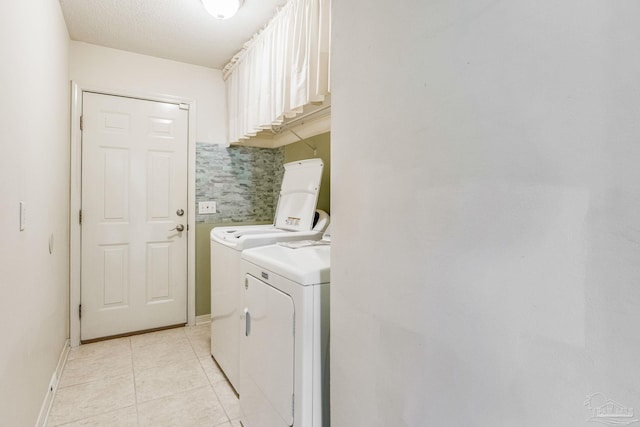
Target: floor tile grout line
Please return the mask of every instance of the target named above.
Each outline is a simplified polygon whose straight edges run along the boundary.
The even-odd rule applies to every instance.
[[[214,385],[214,384],[207,374],[207,373],[203,365],[203,363],[200,357],[198,357],[198,361],[203,372],[217,400],[225,414],[229,423],[231,422],[231,418],[227,409],[223,403]],[[212,362],[217,364],[217,362],[215,362],[212,358]],[[211,354],[210,357],[212,357]]]
[[[93,359],[99,357],[104,357],[107,355],[94,354],[82,355],[78,356],[74,354],[77,352],[82,352],[81,348],[90,348],[96,346],[99,348],[103,348],[108,346],[108,348],[112,349],[114,345],[108,345],[116,341],[123,341],[125,340],[130,341],[129,337],[123,337],[86,344],[82,344],[78,347],[71,349],[69,356],[68,361],[77,361],[79,363],[88,359]]]
[[[199,361],[197,357],[193,358],[189,357],[190,358],[182,358],[168,361],[163,363],[148,367],[136,369],[134,366],[134,379],[137,374],[141,374],[144,372],[155,369],[164,368],[171,366],[182,364],[185,364],[190,362]]]
[[[121,408],[118,408],[114,409],[104,412],[92,415],[82,418],[66,422],[63,424],[57,424],[53,426],[47,425],[47,427],[63,427],[72,424],[78,423],[93,418],[103,416],[120,411],[124,410],[131,407],[135,407],[137,405],[131,405],[125,406]]]
[[[211,381],[203,364],[201,359],[193,347],[193,343],[191,343],[193,349],[199,364],[201,370],[205,376],[210,387],[215,396],[218,403],[219,404],[228,420],[230,420],[229,416],[225,407],[217,393]]]
[[[178,363],[179,362],[186,362],[187,359],[182,358],[179,360],[175,360],[166,362],[161,365],[148,366],[144,368],[136,367],[134,362],[134,376],[140,373],[149,369],[154,369],[162,366],[166,366]],[[142,348],[146,348],[152,345],[157,345],[159,346],[168,344],[165,341],[168,339],[166,337],[155,342],[148,343],[144,345],[137,347],[138,355]],[[182,335],[184,336],[184,340],[189,344],[188,348],[189,348],[197,360],[197,354],[196,354],[186,333],[183,331]],[[133,354],[136,350],[135,351],[132,346],[132,357],[134,356]],[[170,344],[175,344],[175,341],[170,341]],[[178,340],[182,340],[183,338],[178,338]]]
[[[189,365],[194,368],[196,363],[201,372],[202,368],[198,358],[193,354],[186,358],[182,358],[175,360],[169,362],[164,364],[138,370],[137,373],[142,375],[142,373],[150,370],[167,368],[171,367]],[[164,398],[168,397],[200,388],[205,386],[199,386],[193,387],[178,391],[173,391],[168,394],[160,396],[155,397],[152,399],[146,400],[142,402],[139,402],[139,404],[146,404],[146,403],[160,398]],[[204,375],[204,380],[208,382],[208,379],[205,372],[202,372],[202,375]]]
[[[129,338],[130,353],[131,361],[130,359],[131,364],[131,368],[133,380],[134,396],[134,400],[136,415],[136,425],[140,427],[139,406],[138,401],[138,397],[136,381],[136,375],[134,365],[134,355],[133,344],[131,338]]]
[[[130,350],[129,354],[131,365],[131,372],[134,389],[134,401],[133,405],[130,405],[108,411],[90,415],[86,417],[70,421],[63,424],[56,425],[62,427],[69,424],[76,423],[96,417],[102,416],[111,413],[119,411],[127,408],[131,406],[135,406],[137,415],[137,404],[135,392],[135,379],[133,371],[133,355],[131,350],[131,346],[130,339],[128,339],[129,343]],[[99,378],[89,381],[82,383],[74,384],[64,387],[64,388],[87,384],[111,378],[127,375],[128,374],[118,374],[120,375],[107,376]],[[113,358],[113,355],[103,355],[98,357],[100,358],[109,359]],[[92,357],[84,357],[86,358],[75,359],[78,360],[85,361]],[[135,423],[139,425],[139,422]]]
[[[217,400],[220,406],[223,410],[228,420],[229,418],[228,414],[222,402],[215,389],[215,388],[204,367],[201,360],[198,357],[198,361],[203,372],[211,389],[216,397]]]
[[[102,412],[97,413],[93,413],[87,416],[80,418],[76,418],[66,421],[61,424],[47,425],[49,427],[62,427],[69,424],[81,422],[81,421],[100,416],[121,410],[134,405],[128,405],[123,407],[117,408]],[[104,378],[98,379],[91,382],[99,381],[104,379],[115,378],[113,377]],[[128,374],[123,374],[119,376],[124,376]],[[85,384],[92,383],[90,382]]]
[[[127,375],[122,373],[118,373],[116,374],[109,374],[88,380],[81,381],[76,383],[69,384],[61,386],[58,387],[59,390],[63,390],[68,388],[71,387],[88,384],[98,381],[106,379],[113,378],[125,375]]]

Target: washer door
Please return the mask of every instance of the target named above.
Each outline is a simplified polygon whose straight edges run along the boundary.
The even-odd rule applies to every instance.
[[[241,352],[241,383],[240,404],[242,412],[246,418],[249,426],[260,426],[269,427],[293,425],[294,365],[294,303],[291,297],[266,283],[247,274],[244,298],[245,306],[245,330]]]

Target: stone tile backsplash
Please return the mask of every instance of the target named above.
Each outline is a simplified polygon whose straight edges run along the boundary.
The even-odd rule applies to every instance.
[[[196,223],[215,223],[261,221],[272,221],[284,170],[284,148],[270,149],[216,145],[197,143],[196,150]],[[216,214],[198,214],[198,203],[202,201],[215,201],[217,210]]]

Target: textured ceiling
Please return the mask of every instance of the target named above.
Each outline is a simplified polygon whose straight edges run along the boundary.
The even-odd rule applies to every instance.
[[[235,16],[228,20],[221,21],[209,15],[205,10],[200,0],[59,0],[71,39],[79,41],[162,58],[214,68],[221,69],[252,35],[264,26],[286,0],[247,0]]]

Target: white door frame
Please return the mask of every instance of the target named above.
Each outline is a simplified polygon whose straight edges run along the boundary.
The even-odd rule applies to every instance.
[[[188,121],[188,133],[187,198],[188,202],[187,217],[187,225],[189,232],[187,236],[187,319],[189,325],[195,325],[196,321],[195,310],[195,243],[196,239],[195,208],[195,194],[196,102],[192,99],[163,95],[125,92],[85,86],[71,80],[71,137],[70,206],[70,284],[69,307],[69,323],[70,345],[74,347],[80,345],[80,320],[78,311],[81,301],[80,293],[81,289],[80,275],[81,267],[81,228],[79,222],[79,213],[81,206],[81,168],[82,164],[81,147],[82,132],[80,130],[80,117],[82,113],[82,95],[84,91],[96,92],[107,95],[128,97],[161,102],[188,104],[189,108]]]

